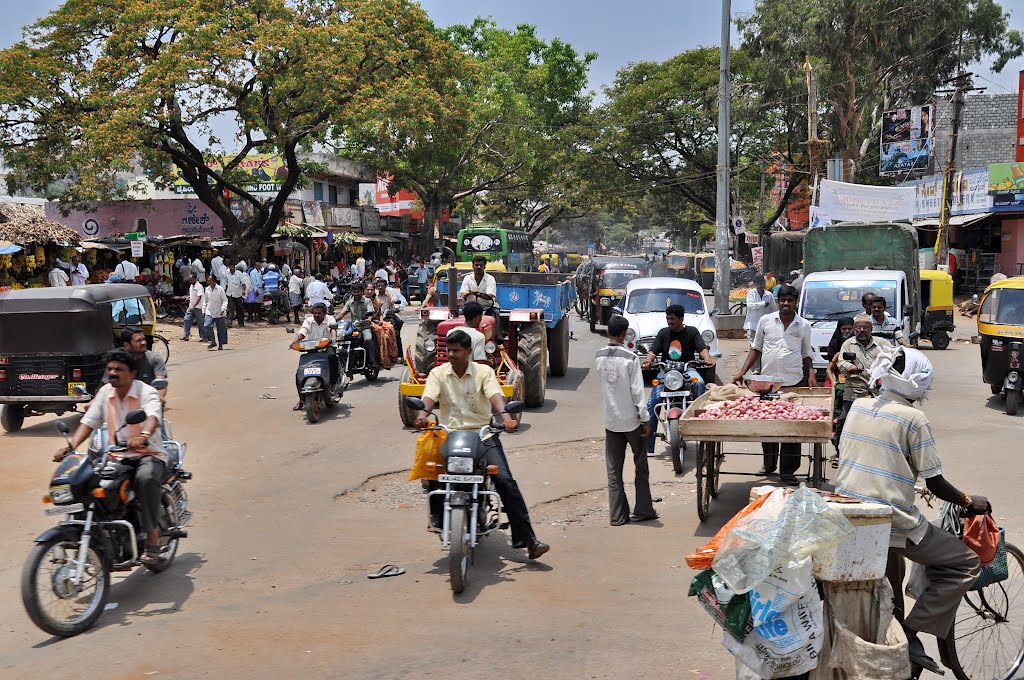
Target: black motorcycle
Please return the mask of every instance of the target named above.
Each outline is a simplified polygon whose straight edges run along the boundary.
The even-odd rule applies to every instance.
[[[445,487],[429,492],[427,496],[443,496],[444,506],[440,535],[443,546],[449,549],[449,571],[451,588],[454,593],[461,593],[467,584],[474,551],[480,538],[504,526],[500,522],[501,501],[490,477],[497,473],[497,466],[487,466],[485,459],[488,441],[505,431],[497,414],[489,424],[478,431],[454,430],[435,424],[427,430],[443,430],[449,434],[441,447],[441,455],[444,461],[444,472],[438,475],[437,481]],[[425,410],[425,403],[419,398],[406,397],[407,406],[417,411]],[[506,413],[515,414],[522,412],[524,405],[521,401],[506,402]]]
[[[154,293],[153,297],[157,320],[167,320],[172,321],[177,318],[184,318],[188,308],[189,300],[189,296],[179,296],[171,294]]]
[[[369,313],[365,319],[354,324],[344,320],[339,323],[337,352],[342,374],[350,381],[355,374],[360,373],[370,382],[376,382],[380,369],[379,364],[372,362],[369,353],[369,348],[365,346],[362,336],[364,330],[368,330],[373,313]]]
[[[131,452],[116,439],[121,430],[111,435],[104,426],[94,431],[85,454],[76,452],[63,458],[54,473],[44,502],[53,505],[45,512],[64,519],[35,539],[36,545],[27,558],[21,577],[21,596],[28,616],[39,628],[52,635],[66,637],[82,633],[94,625],[104,610],[110,593],[110,575],[112,571],[130,571],[140,564],[154,572],[166,571],[174,561],[180,539],[187,537],[185,529],[192,519],[183,485],[192,476],[182,468],[185,445],[171,439],[170,424],[164,423],[164,443],[169,459],[162,491],[163,515],[160,526],[169,540],[155,563],[141,563],[146,537],[141,530],[133,488],[134,468]],[[126,416],[126,425],[142,424],[147,417],[143,410],[132,410]],[[56,426],[67,441],[70,430],[62,420]],[[152,386],[162,390],[159,379]]]
[[[281,317],[288,318],[291,310],[287,290],[271,290],[264,293],[262,301],[260,305],[262,315],[270,324],[276,324]]]

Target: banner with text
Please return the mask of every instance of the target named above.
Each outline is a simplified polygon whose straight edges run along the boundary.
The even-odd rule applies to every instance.
[[[287,170],[285,161],[279,156],[275,154],[250,154],[241,160],[234,171],[245,175],[241,182],[241,188],[250,193],[276,193],[281,189]],[[178,177],[173,184],[173,189],[176,194],[194,194],[196,190],[181,177],[179,170]],[[222,173],[224,165],[232,160],[234,156],[220,156],[211,158],[206,162],[206,166]],[[210,184],[215,184],[211,179]]]
[[[916,191],[914,187],[883,187],[822,180],[819,186],[819,210],[827,213],[832,222],[853,221],[868,221],[872,222],[900,220],[909,220],[915,215]]]
[[[880,150],[879,175],[884,176],[926,172],[930,167],[933,150],[934,114],[933,105],[907,107],[883,112]]]

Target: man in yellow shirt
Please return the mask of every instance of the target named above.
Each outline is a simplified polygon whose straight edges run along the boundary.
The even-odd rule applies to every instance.
[[[472,340],[468,334],[460,330],[447,335],[447,349],[449,363],[436,367],[429,372],[422,399],[427,410],[418,414],[415,426],[420,430],[428,425],[427,414],[440,405],[439,423],[452,430],[477,430],[490,423],[492,412],[500,414],[506,432],[513,433],[519,425],[505,410],[505,401],[493,369],[471,361]],[[513,548],[526,548],[530,559],[535,559],[549,551],[550,547],[536,538],[529,517],[526,503],[510,471],[507,460],[498,437],[494,437],[484,443],[487,448],[486,463],[498,466],[498,472],[494,477],[494,483],[509,518]]]

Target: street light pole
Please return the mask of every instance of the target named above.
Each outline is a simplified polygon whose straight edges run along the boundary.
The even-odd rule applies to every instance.
[[[715,308],[721,313],[728,313],[730,284],[729,249],[729,156],[730,134],[730,43],[731,21],[731,0],[722,0],[722,24],[721,29],[718,140],[716,224],[715,267],[714,295],[715,299]]]

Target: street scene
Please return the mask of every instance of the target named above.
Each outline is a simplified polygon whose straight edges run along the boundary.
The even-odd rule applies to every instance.
[[[0,486],[0,678],[30,678],[106,661],[114,678],[345,678],[480,677],[880,680],[1024,678],[1024,560],[1017,452],[1024,386],[1024,19],[1010,4],[957,0],[941,11],[819,0],[797,9],[771,0],[724,1],[719,8],[642,7],[622,22],[623,35],[691,18],[693,36],[668,50],[651,41],[598,39],[612,6],[460,7],[428,0],[234,2],[215,16],[203,2],[102,4],[46,0],[0,34]]]

